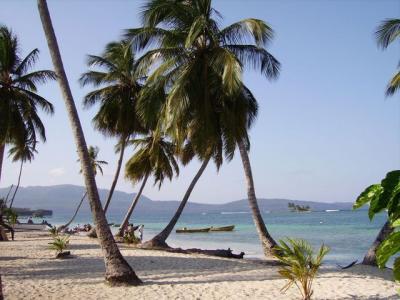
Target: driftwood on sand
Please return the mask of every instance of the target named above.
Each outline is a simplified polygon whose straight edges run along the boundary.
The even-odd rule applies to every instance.
[[[244,252],[240,252],[239,254],[234,254],[230,248],[226,249],[207,250],[203,249],[194,248],[186,249],[178,248],[174,248],[169,246],[163,247],[141,247],[141,243],[136,247],[138,248],[148,250],[160,250],[174,253],[191,254],[202,254],[211,256],[215,256],[219,257],[228,258],[243,259],[243,258],[245,254]]]

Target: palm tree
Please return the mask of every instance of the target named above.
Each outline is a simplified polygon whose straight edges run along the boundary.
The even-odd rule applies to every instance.
[[[82,167],[83,174],[88,195],[89,201],[96,227],[104,257],[106,271],[105,276],[106,280],[112,285],[125,284],[139,285],[141,281],[120,253],[111,232],[100,201],[93,171],[84,136],[76,108],[63,65],[55,34],[48,9],[46,0],[38,0],[38,9],[54,67],[55,68],[67,111],[70,121]]]
[[[18,145],[13,146],[9,151],[10,157],[12,154],[13,158],[13,161],[20,161],[20,168],[19,172],[18,181],[12,197],[11,200],[9,208],[12,208],[14,200],[20,185],[21,178],[23,166],[24,163],[28,161],[31,162],[34,158],[34,154],[37,153],[36,146],[37,141],[31,141],[27,140],[27,141],[23,143],[24,144],[18,146]]]
[[[89,146],[88,151],[91,162],[93,168],[93,172],[95,176],[97,175],[97,171],[99,171],[103,176],[103,172],[102,165],[103,165],[109,164],[105,161],[96,159],[98,158],[99,148],[96,146]],[[87,195],[87,191],[85,191],[72,217],[66,224],[59,227],[57,231],[61,231],[68,227],[74,220],[83,202]],[[80,173],[82,173],[82,169],[81,168]]]
[[[147,69],[151,66],[156,70],[148,77],[148,82],[160,82],[164,84],[167,95],[163,119],[178,143],[187,138],[198,149],[194,152],[204,161],[208,158],[215,148],[223,148],[227,158],[231,160],[237,144],[241,153],[247,181],[249,201],[255,223],[266,254],[270,254],[275,243],[267,231],[257,204],[247,151],[249,146],[247,130],[252,119],[244,105],[250,98],[255,100],[250,91],[244,86],[241,78],[244,68],[249,67],[258,70],[269,79],[275,79],[279,73],[279,63],[265,48],[272,39],[273,31],[264,21],[256,19],[245,19],[222,29],[219,28],[217,20],[221,16],[211,5],[211,0],[152,0],[145,5],[142,17],[144,24],[144,28],[130,29],[125,34],[138,49],[149,50],[138,61],[140,68]],[[218,161],[222,163],[222,156],[218,156]],[[152,103],[144,97],[144,101]]]
[[[178,175],[179,173],[179,168],[176,160],[174,156],[176,152],[175,145],[159,135],[158,133],[152,133],[152,134],[143,138],[137,139],[130,142],[137,150],[133,156],[127,161],[125,169],[125,175],[133,184],[142,181],[142,183],[139,190],[131,204],[118,231],[117,236],[122,237],[129,223],[129,220],[139,200],[150,174],[154,176],[154,184],[158,184],[160,189],[165,178],[172,179],[174,172]]]
[[[385,50],[391,43],[400,38],[400,19],[385,19],[380,25],[377,29],[376,33],[375,33],[378,45],[380,47]],[[392,96],[400,87],[400,69],[393,77],[389,83],[386,90],[386,96]],[[400,68],[400,63],[399,66]]]
[[[52,114],[53,110],[52,104],[37,93],[37,85],[55,79],[55,72],[47,70],[30,71],[38,59],[39,53],[39,49],[34,49],[24,58],[19,55],[19,39],[13,34],[11,30],[4,26],[0,26],[0,128],[0,180],[6,143],[23,147],[28,140],[37,141],[37,134],[42,141],[46,141],[45,128],[38,114],[38,108],[47,113]]]
[[[100,104],[99,110],[93,119],[94,127],[102,133],[107,136],[117,137],[119,141],[116,148],[119,155],[116,172],[107,198],[105,202],[104,210],[106,214],[116,186],[120,172],[127,140],[136,133],[145,133],[136,115],[136,100],[142,86],[140,82],[143,80],[144,76],[143,72],[137,68],[135,57],[131,44],[125,41],[109,43],[106,47],[104,52],[101,56],[89,55],[87,63],[90,68],[99,66],[102,70],[91,70],[83,74],[80,79],[81,84],[84,86],[89,84],[97,88],[86,95],[84,99],[84,107],[89,108],[96,104]]]

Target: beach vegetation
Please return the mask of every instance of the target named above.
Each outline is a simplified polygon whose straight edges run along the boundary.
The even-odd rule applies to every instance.
[[[49,248],[50,250],[54,250],[56,253],[56,255],[62,254],[68,247],[69,245],[69,236],[61,236],[57,235],[53,237],[53,241],[50,243],[49,244]]]
[[[279,269],[279,274],[284,278],[288,280],[287,284],[282,289],[283,292],[287,291],[291,286],[295,285],[300,292],[303,300],[310,300],[313,294],[312,284],[322,263],[324,256],[329,252],[329,248],[323,244],[317,253],[315,253],[311,245],[307,241],[300,239],[294,239],[288,238],[285,240],[280,240],[278,245],[274,248],[276,250],[274,255],[284,266]]]
[[[353,206],[355,210],[367,204],[369,205],[368,214],[371,221],[377,213],[387,212],[388,222],[393,229],[386,235],[382,238],[376,251],[376,259],[377,265],[381,268],[383,268],[391,257],[396,256],[400,251],[400,233],[398,230],[400,226],[400,170],[393,170],[395,171],[388,172],[385,177],[380,183],[371,185],[364,190],[359,196]],[[395,279],[400,281],[400,256],[395,259],[393,270]]]
[[[32,159],[31,153],[35,152],[36,143],[38,139],[46,141],[45,127],[39,115],[39,110],[49,114],[53,114],[54,110],[52,104],[38,93],[38,85],[46,83],[57,78],[55,74],[52,70],[43,70],[31,71],[39,59],[39,49],[32,49],[25,58],[20,56],[20,43],[17,36],[8,27],[0,25],[0,94],[1,98],[0,107],[0,179],[2,168],[5,148],[6,144],[11,146],[12,154],[15,160],[20,160],[21,162]]]
[[[143,27],[127,30],[125,35],[137,49],[147,51],[137,62],[142,68],[151,70],[138,103],[139,114],[145,121],[157,118],[163,123],[159,128],[168,133],[181,150],[187,145],[192,158],[196,156],[203,164],[193,179],[180,205],[171,221],[160,234],[153,239],[149,245],[164,246],[167,239],[181,214],[195,185],[211,159],[219,169],[222,164],[224,156],[228,161],[233,158],[235,150],[239,147],[248,186],[248,198],[258,232],[266,255],[270,254],[276,243],[267,231],[258,206],[248,153],[250,146],[248,131],[257,116],[258,105],[254,96],[242,81],[243,69],[255,69],[268,79],[276,79],[279,73],[280,65],[278,61],[266,48],[273,38],[273,29],[262,20],[249,18],[220,29],[219,22],[221,14],[213,8],[211,0],[169,1],[150,0],[146,2],[142,13]],[[154,109],[161,99],[156,96],[160,89],[167,95],[160,115],[154,114]]]
[[[141,242],[139,238],[133,233],[135,232],[125,232],[123,238],[123,242],[129,244],[139,244]]]

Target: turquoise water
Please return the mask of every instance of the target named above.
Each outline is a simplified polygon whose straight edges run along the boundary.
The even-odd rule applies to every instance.
[[[339,211],[333,212],[291,213],[289,212],[263,213],[263,217],[269,231],[276,240],[289,236],[308,240],[312,245],[317,246],[324,243],[330,247],[331,251],[326,257],[326,264],[346,264],[356,259],[360,261],[371,244],[385,221],[385,214],[379,215],[370,223],[366,211]],[[186,248],[196,247],[206,249],[214,249],[229,248],[238,253],[242,251],[246,253],[245,257],[249,258],[262,257],[262,251],[250,213],[215,213],[211,214],[183,214],[176,228],[183,227],[201,227],[231,225],[236,224],[234,232],[218,232],[187,234],[180,234],[172,233],[167,242],[172,246]],[[149,239],[160,231],[169,220],[170,216],[139,216],[131,219],[132,223],[145,225],[144,240]],[[47,220],[53,224],[63,224],[70,216],[55,215]],[[78,214],[75,224],[89,223],[91,219],[90,215]],[[121,223],[122,215],[111,215],[107,217],[110,222]]]

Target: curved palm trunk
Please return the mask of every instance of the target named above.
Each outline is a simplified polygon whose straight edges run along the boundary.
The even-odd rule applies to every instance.
[[[394,229],[391,225],[389,221],[387,221],[383,226],[377,236],[374,242],[364,257],[362,264],[366,265],[377,266],[376,253],[378,248],[385,239],[392,233]]]
[[[107,222],[100,200],[95,180],[93,169],[90,160],[86,143],[78,115],[63,65],[56,38],[47,5],[46,0],[37,0],[39,13],[51,56],[60,87],[66,107],[82,167],[88,197],[92,213],[103,254],[105,263],[105,279],[111,284],[117,285],[120,284],[128,284],[139,285],[141,281],[123,257],[118,249]]]
[[[21,178],[23,166],[23,161],[21,161],[20,169],[19,174],[17,185],[12,197],[9,208],[12,208],[15,197],[20,185]]]
[[[14,185],[12,184],[10,187],[10,188],[6,196],[5,201],[5,205],[8,201],[8,199],[10,194],[12,190]]]
[[[1,181],[2,170],[4,155],[5,149],[5,145],[3,144],[4,145],[0,145],[0,183]]]
[[[116,172],[110,189],[107,199],[105,203],[104,210],[105,215],[107,211],[113,195],[119,176],[122,164],[124,153],[126,145],[127,138],[126,137],[122,137],[121,140],[121,146],[120,155],[118,160]]]
[[[257,201],[254,185],[252,173],[251,166],[246,147],[245,146],[242,141],[238,141],[238,145],[242,161],[246,179],[247,185],[247,191],[249,204],[252,212],[254,222],[261,242],[265,257],[272,256],[273,252],[273,248],[277,245],[275,241],[271,236],[268,231],[263,220]]]
[[[130,206],[119,229],[116,235],[119,237],[123,237],[124,235],[124,233],[129,223],[129,220],[139,200],[147,181],[149,174],[147,174],[143,180],[142,184],[138,192]]]
[[[83,202],[87,195],[87,191],[86,190],[82,198],[81,199],[79,204],[75,211],[74,215],[72,217],[66,224],[59,227],[58,231],[60,232],[65,229],[68,228],[68,227],[74,220]]]
[[[193,179],[180,204],[175,214],[167,226],[157,235],[150,240],[146,242],[141,245],[142,248],[162,248],[169,247],[166,242],[167,238],[168,238],[180,217],[184,209],[184,208],[188,201],[191,193],[195,186],[197,182],[203,173],[210,159],[209,157],[208,159],[204,160],[200,168],[197,173]]]

